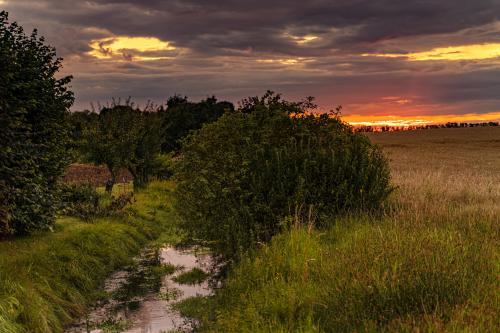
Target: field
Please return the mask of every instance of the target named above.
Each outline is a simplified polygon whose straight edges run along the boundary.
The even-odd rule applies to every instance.
[[[354,216],[337,219],[335,226],[327,230],[315,231],[299,228],[275,237],[270,245],[266,245],[245,259],[230,275],[225,287],[213,301],[212,310],[203,315],[206,330],[215,332],[295,332],[367,331],[420,332],[493,332],[500,327],[499,251],[500,245],[500,128],[468,128],[464,129],[444,129],[370,134],[370,138],[381,146],[389,157],[394,183],[397,187],[383,217]]]

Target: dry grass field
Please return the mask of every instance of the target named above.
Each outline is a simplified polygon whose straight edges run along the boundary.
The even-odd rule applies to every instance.
[[[405,208],[397,210],[400,213],[420,220],[425,216],[427,220],[436,215],[449,221],[452,219],[467,220],[470,224],[479,219],[495,220],[500,227],[500,127],[478,127],[476,128],[458,128],[423,130],[400,132],[370,133],[369,137],[372,141],[380,145],[389,158],[394,183],[398,187],[394,200]]]

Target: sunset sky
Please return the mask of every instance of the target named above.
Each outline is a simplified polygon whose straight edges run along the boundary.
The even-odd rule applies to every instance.
[[[358,122],[423,123],[453,121],[500,121],[500,0],[310,0],[245,1],[229,0],[97,0],[93,1],[59,0],[0,0],[0,8],[9,11],[11,21],[16,21],[29,30],[36,27],[64,60],[63,72],[74,76],[72,86],[76,96],[74,110],[89,109],[91,101],[104,103],[114,97],[132,97],[139,105],[151,100],[159,104],[165,103],[167,97],[177,93],[197,100],[212,95],[235,102],[248,95],[260,95],[268,89],[283,93],[286,98],[295,99],[313,95],[323,111],[341,104],[347,121]]]

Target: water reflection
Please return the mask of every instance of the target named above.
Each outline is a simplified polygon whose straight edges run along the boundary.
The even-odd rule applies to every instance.
[[[208,272],[211,264],[210,256],[194,249],[177,249],[173,247],[163,247],[156,253],[145,251],[137,258],[136,263],[130,268],[116,272],[106,281],[104,286],[105,290],[111,297],[101,302],[79,323],[66,330],[66,333],[94,333],[113,332],[136,333],[161,333],[175,330],[190,331],[194,324],[191,320],[183,317],[176,311],[171,308],[172,304],[189,297],[211,295],[211,290],[207,281],[191,285],[174,282],[175,277],[196,267]]]

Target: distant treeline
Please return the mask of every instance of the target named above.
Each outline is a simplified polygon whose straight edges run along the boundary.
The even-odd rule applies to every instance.
[[[129,100],[122,102],[114,100],[111,104],[92,111],[71,112],[68,116],[71,136],[70,144],[74,153],[73,161],[103,165],[107,167],[111,175],[106,189],[110,193],[120,171],[126,169],[133,175],[135,188],[143,187],[155,176],[168,176],[171,157],[177,155],[183,139],[193,131],[199,129],[205,124],[215,121],[226,112],[235,112],[234,106],[231,102],[219,101],[214,97],[210,97],[198,102],[191,102],[185,97],[176,95],[169,98],[166,105],[157,106],[149,104],[141,109]]]
[[[357,132],[377,132],[400,131],[417,130],[428,129],[451,128],[456,128],[479,127],[500,126],[500,122],[492,122],[472,123],[468,123],[460,122],[462,123],[453,122],[449,122],[444,124],[432,124],[422,125],[400,126],[364,126],[366,125],[358,126],[354,126],[354,130]]]

